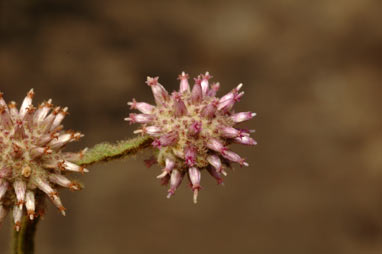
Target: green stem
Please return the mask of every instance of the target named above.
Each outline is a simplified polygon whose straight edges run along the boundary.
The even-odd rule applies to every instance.
[[[95,145],[94,147],[90,149],[85,153],[83,158],[75,163],[82,166],[87,166],[95,163],[107,161],[120,158],[126,157],[126,156],[135,154],[141,150],[150,146],[152,142],[151,138],[147,136],[143,136],[121,141],[120,141],[115,144],[103,143]]]
[[[22,220],[21,225],[20,231],[13,230],[12,250],[12,254],[33,254],[34,252],[34,238],[38,222],[39,222],[39,217],[38,217],[31,221],[27,216],[24,216]]]

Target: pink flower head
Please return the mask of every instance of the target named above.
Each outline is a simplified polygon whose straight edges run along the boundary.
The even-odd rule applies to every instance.
[[[229,168],[231,162],[237,163],[243,166],[248,166],[244,159],[237,154],[229,150],[228,145],[232,143],[238,143],[246,145],[253,145],[257,143],[250,137],[250,131],[235,128],[235,124],[251,119],[255,114],[251,112],[234,113],[233,106],[240,100],[244,93],[240,91],[242,83],[220,99],[216,95],[220,87],[219,83],[210,83],[211,75],[207,72],[196,77],[193,87],[190,86],[188,73],[182,72],[179,76],[179,91],[172,92],[170,96],[163,86],[158,83],[158,78],[147,77],[147,83],[151,88],[155,97],[156,107],[142,102],[138,103],[134,100],[129,104],[131,108],[139,110],[142,114],[132,114],[126,119],[132,123],[138,123],[142,126],[134,132],[151,136],[154,140],[152,145],[159,150],[157,161],[163,167],[162,172],[158,177],[162,184],[169,184],[168,197],[172,196],[181,183],[186,174],[194,193],[194,202],[196,203],[200,187],[201,173],[205,168],[214,179],[220,184],[223,182],[222,176],[226,174],[225,168]]]
[[[0,151],[2,155],[0,159],[0,224],[8,212],[12,210],[15,227],[19,231],[22,216],[26,213],[31,221],[43,210],[44,193],[58,209],[65,215],[65,210],[57,191],[57,187],[64,187],[73,190],[80,190],[80,185],[68,179],[65,172],[88,172],[88,170],[72,162],[81,159],[84,153],[68,153],[62,151],[66,144],[77,140],[84,135],[77,132],[63,130],[62,122],[67,114],[67,108],[53,107],[51,100],[43,103],[36,109],[32,104],[32,99],[34,94],[33,89],[28,92],[19,110],[13,101],[7,106],[0,92]]]

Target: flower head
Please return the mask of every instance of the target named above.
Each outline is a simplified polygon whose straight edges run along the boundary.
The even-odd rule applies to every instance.
[[[134,132],[151,136],[154,140],[152,145],[159,150],[157,162],[164,167],[161,174],[157,178],[161,179],[163,184],[169,184],[168,197],[172,196],[186,175],[194,194],[194,202],[197,203],[197,196],[200,189],[201,170],[205,169],[216,179],[218,183],[222,183],[222,175],[226,175],[225,168],[229,168],[232,161],[244,166],[248,166],[247,162],[237,154],[229,150],[227,146],[232,143],[238,143],[246,145],[255,145],[256,143],[250,136],[250,130],[233,128],[236,124],[253,118],[256,113],[248,112],[235,113],[232,109],[235,103],[239,101],[245,92],[240,92],[242,83],[221,98],[215,97],[220,86],[218,82],[210,85],[209,81],[212,77],[208,72],[195,78],[195,83],[191,89],[188,79],[189,75],[183,72],[178,78],[180,82],[179,91],[175,91],[170,95],[159,82],[157,77],[153,78],[148,77],[146,82],[151,88],[155,98],[156,106],[141,102],[132,101],[128,103],[132,109],[138,109],[142,114],[131,114],[126,120],[132,123],[140,123],[142,127]]]
[[[16,106],[16,102],[11,102],[8,106],[3,98],[4,94],[0,93],[0,208],[0,224],[10,209],[12,210],[16,230],[20,230],[20,222],[25,210],[31,221],[42,212],[44,196],[48,196],[54,205],[65,215],[65,209],[56,190],[57,187],[64,187],[74,190],[79,190],[80,186],[77,182],[69,180],[66,176],[66,172],[88,172],[88,170],[73,163],[82,157],[85,151],[78,153],[61,152],[65,145],[82,137],[81,133],[70,131],[64,131],[61,123],[68,113],[67,108],[53,107],[50,100],[41,104],[36,108],[32,105],[33,89],[28,92],[19,110]]]

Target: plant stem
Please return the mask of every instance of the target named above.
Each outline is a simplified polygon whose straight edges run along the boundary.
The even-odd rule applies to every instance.
[[[143,136],[121,141],[120,141],[115,144],[105,143],[101,143],[96,145],[85,153],[83,158],[75,163],[82,166],[87,166],[95,163],[108,161],[111,160],[126,157],[126,156],[135,154],[141,150],[150,146],[152,142],[151,138],[147,136]]]
[[[20,231],[13,230],[12,250],[12,254],[33,254],[34,252],[34,238],[38,222],[39,222],[39,217],[38,217],[31,221],[27,216],[24,216],[22,220],[21,225]]]

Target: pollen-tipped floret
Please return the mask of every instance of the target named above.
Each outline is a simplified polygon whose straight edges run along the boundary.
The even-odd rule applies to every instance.
[[[222,175],[226,175],[225,168],[229,168],[232,161],[244,166],[248,166],[247,162],[237,154],[229,150],[227,146],[232,143],[238,143],[246,145],[255,145],[256,143],[250,136],[251,130],[237,129],[233,126],[254,117],[256,113],[248,112],[235,113],[232,109],[234,105],[245,93],[240,91],[242,83],[220,99],[215,96],[221,84],[217,83],[210,85],[209,81],[212,77],[208,72],[195,78],[195,83],[191,89],[188,79],[189,75],[183,72],[179,75],[180,85],[179,91],[175,91],[170,95],[158,81],[158,77],[148,77],[146,82],[151,88],[155,98],[156,106],[141,102],[132,101],[128,103],[132,109],[136,109],[143,114],[131,114],[126,120],[132,123],[139,123],[143,126],[134,132],[151,136],[154,140],[152,145],[159,150],[157,162],[164,167],[161,174],[157,178],[161,179],[163,184],[169,184],[168,197],[173,195],[186,174],[194,194],[194,202],[197,203],[197,196],[200,189],[201,170],[206,169],[218,183],[222,183]]]
[[[62,122],[67,114],[67,108],[53,107],[50,100],[41,104],[36,108],[31,104],[34,93],[32,88],[28,93],[20,108],[16,109],[16,103],[12,102],[7,106],[0,92],[0,212],[0,224],[8,212],[12,211],[16,230],[20,229],[21,218],[26,213],[31,221],[42,212],[44,196],[48,196],[54,205],[65,215],[65,209],[58,195],[56,187],[64,187],[74,190],[79,190],[80,186],[77,182],[69,180],[66,176],[66,171],[81,172],[88,172],[88,170],[73,163],[81,158],[85,151],[78,153],[72,153],[62,152],[63,147],[70,142],[77,140],[84,135],[77,132],[63,130]]]

